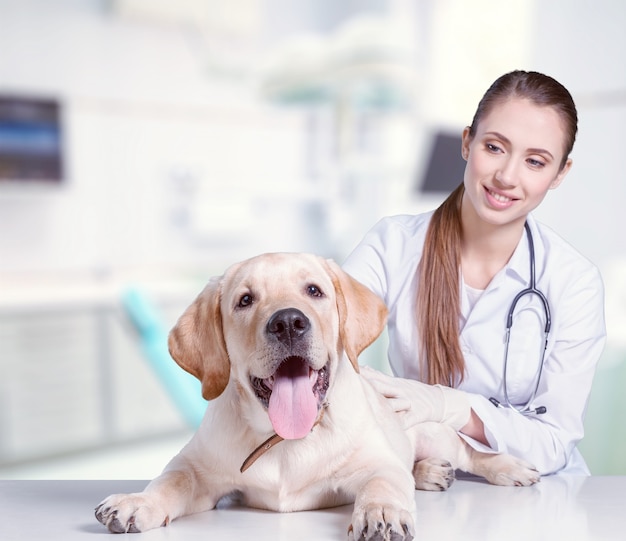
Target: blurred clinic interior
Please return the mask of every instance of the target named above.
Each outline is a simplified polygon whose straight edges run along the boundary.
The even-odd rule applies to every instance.
[[[435,207],[460,180],[460,136],[485,88],[500,74],[518,68],[542,71],[560,80],[573,93],[581,121],[572,170],[564,184],[548,196],[536,214],[600,267],[605,281],[608,340],[594,383],[581,449],[594,474],[626,474],[626,223],[623,151],[626,109],[626,3],[620,0],[227,0],[0,0],[0,478],[153,478],[190,435],[202,406],[183,388],[172,388],[170,368],[181,372],[163,350],[166,332],[207,281],[236,261],[265,251],[311,251],[341,262],[366,231],[383,215],[421,212]],[[384,368],[384,337],[365,353],[366,360]]]

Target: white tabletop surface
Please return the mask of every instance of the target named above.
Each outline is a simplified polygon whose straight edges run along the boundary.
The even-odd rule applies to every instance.
[[[531,541],[541,540],[598,541],[626,539],[626,476],[596,477],[553,476],[544,478],[534,487],[519,488],[492,486],[478,480],[458,479],[447,492],[416,492],[416,541],[474,540]],[[167,527],[139,534],[111,534],[94,519],[94,508],[108,493],[139,491],[146,485],[145,481],[0,481],[0,541],[30,540],[63,541],[116,539],[120,541],[131,536],[132,541],[177,540],[192,541],[196,539],[275,541],[345,540],[353,506],[314,511],[283,514],[232,506],[177,519]]]

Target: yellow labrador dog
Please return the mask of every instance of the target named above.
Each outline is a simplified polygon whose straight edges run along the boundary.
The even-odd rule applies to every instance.
[[[359,375],[358,356],[383,331],[387,310],[380,299],[330,261],[308,254],[265,254],[231,266],[223,276],[212,280],[180,318],[169,337],[170,354],[180,366],[201,380],[203,397],[212,401],[195,436],[142,493],[110,495],[96,509],[96,518],[112,532],[140,532],[168,524],[177,517],[214,508],[221,498],[237,492],[246,505],[282,512],[330,507],[355,502],[348,538],[358,540],[412,540],[414,533],[414,488],[445,490],[451,484],[455,467],[482,475],[495,484],[531,484],[539,479],[531,467],[507,455],[490,455],[474,452],[450,427],[435,423],[423,423],[405,433],[387,402]]]

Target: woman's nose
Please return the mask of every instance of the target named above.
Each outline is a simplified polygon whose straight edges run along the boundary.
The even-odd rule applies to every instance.
[[[512,159],[503,160],[499,165],[501,166],[496,170],[495,177],[496,181],[502,185],[508,187],[517,185],[517,168],[515,163]]]

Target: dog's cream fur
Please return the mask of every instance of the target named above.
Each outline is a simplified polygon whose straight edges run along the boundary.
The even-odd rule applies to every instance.
[[[96,508],[96,517],[113,532],[138,532],[165,525],[177,517],[214,508],[221,498],[237,492],[246,505],[283,512],[321,508],[355,502],[348,537],[356,539],[413,539],[414,489],[445,490],[453,481],[455,467],[484,476],[492,483],[526,485],[536,482],[539,476],[530,465],[506,455],[476,453],[449,427],[435,423],[424,423],[404,432],[385,400],[359,374],[358,355],[382,332],[387,314],[382,301],[329,260],[306,254],[267,254],[233,265],[221,278],[212,280],[180,318],[169,337],[170,352],[178,364],[201,380],[203,396],[212,401],[195,436],[142,493],[111,495]],[[239,471],[246,457],[275,431],[266,405],[257,395],[259,381],[272,382],[279,366],[294,356],[308,363],[316,389],[318,415],[315,426],[303,437],[289,438],[267,451],[246,472]],[[275,314],[303,314],[308,323],[285,337],[269,324]]]

